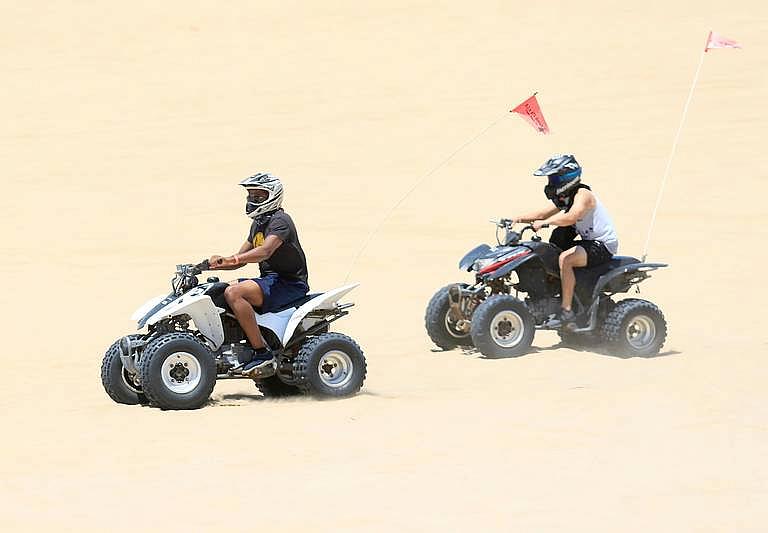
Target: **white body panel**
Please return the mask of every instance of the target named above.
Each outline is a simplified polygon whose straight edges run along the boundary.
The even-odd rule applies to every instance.
[[[210,342],[213,350],[217,350],[225,340],[220,315],[225,310],[215,306],[210,296],[203,294],[205,287],[194,288],[148,317],[146,324],[153,325],[164,319],[183,314],[189,315],[197,328]],[[337,288],[319,295],[297,308],[289,308],[277,313],[255,314],[259,325],[273,331],[285,346],[293,335],[296,329],[309,312],[318,309],[333,309],[339,299],[359,285],[355,283]],[[133,313],[132,319],[139,320],[154,307],[163,300],[163,295],[148,301]],[[303,325],[309,327],[317,321],[313,320]]]
[[[131,316],[131,320],[139,320],[145,316],[148,312],[165,298],[162,294],[161,296],[156,297],[149,300],[136,310]]]
[[[146,320],[148,325],[153,325],[163,319],[182,314],[189,315],[197,328],[212,344],[214,350],[218,349],[224,341],[224,335],[220,315],[224,310],[215,306],[210,296],[201,294],[193,289],[159,310]]]
[[[278,339],[282,339],[286,328],[292,316],[296,312],[296,308],[292,307],[276,313],[270,313],[260,314],[256,313],[256,318],[259,326],[264,327],[274,332]]]
[[[331,309],[335,306],[339,299],[358,286],[359,282],[340,287],[324,293],[316,297],[302,305],[294,312],[289,321],[282,337],[283,346],[288,342],[299,324],[310,311],[317,309]]]

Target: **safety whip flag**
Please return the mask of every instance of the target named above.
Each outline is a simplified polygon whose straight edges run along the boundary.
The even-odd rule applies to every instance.
[[[705,47],[705,53],[711,49],[722,48],[742,48],[741,45],[734,40],[725,37],[711,31],[710,30]]]
[[[533,127],[541,133],[546,134],[551,133],[542,112],[536,97],[536,92],[533,95],[513,109],[510,112],[516,113],[520,115]]]
[[[658,210],[665,187],[672,163],[687,114],[698,79],[704,61],[705,53],[712,49],[721,48],[742,48],[740,44],[734,40],[710,31],[706,41],[705,47],[700,54],[699,63],[694,76],[683,111],[679,125],[673,141],[671,152],[666,165],[657,197],[650,224],[642,257],[642,261],[645,262],[652,231]]]

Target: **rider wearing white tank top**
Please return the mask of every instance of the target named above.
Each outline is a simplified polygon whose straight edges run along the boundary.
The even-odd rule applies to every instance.
[[[614,254],[618,252],[618,238],[611,218],[604,206],[588,186],[581,183],[582,168],[572,154],[556,154],[535,171],[534,175],[548,178],[544,190],[546,197],[554,204],[516,217],[515,222],[531,222],[535,230],[548,226],[555,226],[549,241],[560,249],[559,261],[561,284],[561,314],[549,325],[568,329],[575,329],[575,314],[572,308],[574,288],[576,283],[574,269],[596,267],[609,262]],[[577,233],[581,240],[576,239]]]
[[[589,210],[579,219],[575,223],[576,230],[583,240],[597,241],[603,243],[608,250],[615,255],[618,251],[618,239],[612,219],[598,197],[592,193],[595,200],[595,205],[593,209]]]

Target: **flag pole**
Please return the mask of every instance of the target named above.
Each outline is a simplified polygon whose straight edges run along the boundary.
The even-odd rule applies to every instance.
[[[414,182],[412,186],[397,200],[379,221],[377,225],[371,230],[351,262],[347,273],[344,282],[347,282],[355,265],[362,254],[368,246],[373,238],[379,231],[394,212],[421,183],[446,164],[463,149],[483,135],[503,118],[507,115],[507,110],[505,112],[472,137],[463,143],[444,159]]]
[[[657,214],[665,188],[671,166],[677,147],[681,133],[698,79],[707,48],[706,44],[700,55],[700,60],[686,101],[681,119],[676,133],[674,139],[671,152],[666,165],[650,223],[641,261],[645,262],[647,255],[650,240],[655,221]],[[708,46],[711,33],[711,31],[706,41]]]

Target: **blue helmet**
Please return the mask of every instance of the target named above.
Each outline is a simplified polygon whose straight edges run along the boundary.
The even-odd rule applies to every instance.
[[[545,195],[551,200],[560,208],[568,208],[575,194],[579,187],[582,170],[581,167],[572,154],[555,154],[533,173],[536,176],[547,176],[548,182],[544,189]]]

